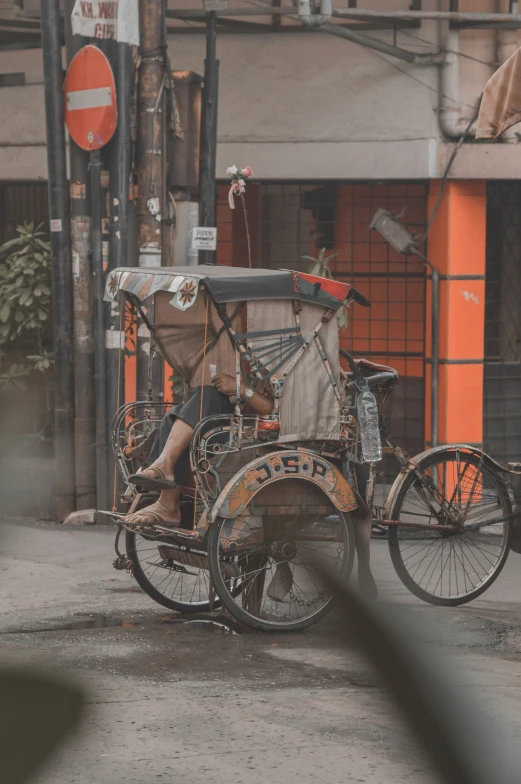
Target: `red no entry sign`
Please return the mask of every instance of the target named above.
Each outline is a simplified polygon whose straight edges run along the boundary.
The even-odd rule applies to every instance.
[[[70,135],[79,147],[85,150],[97,150],[107,144],[113,136],[117,123],[117,111],[115,83],[112,68],[105,54],[95,46],[86,45],[73,58],[68,69],[64,83],[65,105],[65,119]]]

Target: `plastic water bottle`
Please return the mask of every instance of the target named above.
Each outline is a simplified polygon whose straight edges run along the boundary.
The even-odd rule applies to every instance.
[[[361,433],[362,453],[364,462],[376,463],[382,459],[382,448],[379,427],[379,416],[377,402],[375,397],[367,386],[358,397],[357,402],[358,419]]]

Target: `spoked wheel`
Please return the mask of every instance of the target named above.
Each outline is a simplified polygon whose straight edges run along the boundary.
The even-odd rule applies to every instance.
[[[186,613],[205,612],[210,609],[210,582],[206,554],[198,548],[178,550],[166,540],[161,541],[135,531],[127,530],[125,539],[127,555],[133,562],[133,574],[141,588],[155,601],[172,610]],[[213,608],[221,605],[218,600],[212,603]]]
[[[391,511],[391,519],[412,523],[453,526],[453,531],[418,529],[398,525],[389,527],[389,548],[394,567],[403,584],[416,596],[431,604],[451,606],[471,601],[487,589],[499,575],[508,555],[512,533],[512,520],[494,523],[493,520],[511,514],[512,510],[507,487],[500,474],[475,455],[452,448],[428,455],[418,464],[426,480],[433,487],[429,494],[412,472],[406,476]]]
[[[275,630],[286,631],[302,629],[316,622],[332,608],[333,598],[330,587],[317,570],[315,559],[320,558],[320,569],[340,580],[346,580],[351,573],[354,557],[354,535],[350,519],[336,509],[327,495],[311,481],[283,477],[260,491],[237,518],[218,518],[210,529],[208,544],[209,568],[215,588],[224,605],[236,619],[255,629],[265,631]]]

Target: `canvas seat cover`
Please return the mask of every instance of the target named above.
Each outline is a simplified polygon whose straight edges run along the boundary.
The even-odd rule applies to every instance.
[[[328,374],[314,341],[305,351],[286,379],[281,404],[280,419],[281,423],[280,440],[285,441],[337,440],[340,436],[339,419],[340,411],[338,402]],[[290,301],[269,300],[264,302],[248,302],[248,333],[295,327],[295,318],[293,305]],[[339,353],[337,320],[334,316],[331,320],[323,325],[319,333],[320,340],[330,363],[335,379],[339,380]],[[325,312],[323,307],[304,303],[300,316],[302,334],[305,339],[318,323]],[[281,375],[285,366],[276,372]]]

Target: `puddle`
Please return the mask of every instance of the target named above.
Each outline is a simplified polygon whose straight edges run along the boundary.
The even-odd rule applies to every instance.
[[[145,621],[129,620],[100,614],[67,623],[58,623],[43,627],[10,629],[0,632],[0,635],[27,634],[38,634],[52,632],[80,631],[96,629],[125,628],[131,628],[145,625]],[[232,619],[220,613],[202,613],[198,614],[165,616],[160,619],[160,624],[179,624],[206,631],[237,635],[253,631],[244,627]],[[148,625],[157,627],[158,618],[151,618]]]
[[[110,628],[128,628],[140,625],[142,622],[120,619],[99,614],[93,617],[72,622],[65,624],[58,624],[44,627],[11,629],[0,633],[4,635],[9,634],[22,634],[52,632],[84,630]]]

